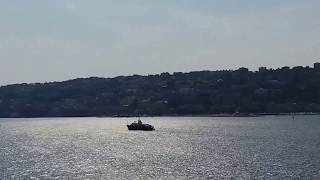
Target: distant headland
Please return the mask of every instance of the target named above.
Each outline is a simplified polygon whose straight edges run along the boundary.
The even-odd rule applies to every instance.
[[[137,75],[129,76],[121,76],[113,78],[100,78],[96,77],[82,78],[61,82],[25,84],[15,84],[0,87],[0,117],[76,117],[99,116],[132,116],[143,115],[147,116],[194,115],[210,115],[214,116],[221,115],[249,116],[271,114],[305,113],[310,114],[320,113],[320,63],[315,63],[313,67],[307,67],[297,66],[292,68],[288,67],[273,69],[262,67],[257,71],[250,71],[246,68],[240,68],[236,70],[206,71],[199,71],[186,73],[178,72],[170,74],[166,73],[144,76]]]

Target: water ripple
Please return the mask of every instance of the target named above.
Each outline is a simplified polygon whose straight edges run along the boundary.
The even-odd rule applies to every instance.
[[[293,122],[290,117],[231,118],[164,118],[145,118],[149,123],[154,124],[157,130],[152,132],[131,132],[126,129],[126,122],[134,119],[120,118],[74,118],[40,119],[0,119],[0,179],[296,179],[320,179],[320,173],[320,125],[319,116],[299,116]]]

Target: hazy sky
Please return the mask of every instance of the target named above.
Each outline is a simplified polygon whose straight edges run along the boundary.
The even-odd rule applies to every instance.
[[[60,81],[80,77],[98,76],[105,77],[113,77],[119,75],[144,74],[153,74],[163,72],[202,70],[235,69],[244,66],[254,70],[261,66],[275,67],[286,66],[307,65],[312,66],[313,62],[320,61],[320,0],[0,0],[0,84],[31,82]]]

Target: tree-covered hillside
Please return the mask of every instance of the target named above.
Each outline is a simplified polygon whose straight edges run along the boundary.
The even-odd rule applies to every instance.
[[[0,117],[46,117],[69,116],[111,116],[118,115],[122,116],[149,115],[179,115],[233,113],[278,113],[301,112],[320,112],[320,71],[319,64],[315,64],[315,68],[302,67],[271,69],[261,68],[256,72],[252,72],[244,67],[234,71],[204,71],[196,72],[153,75],[143,76],[135,75],[126,77],[106,78],[94,78],[78,79],[61,82],[26,84],[17,84],[0,87]]]

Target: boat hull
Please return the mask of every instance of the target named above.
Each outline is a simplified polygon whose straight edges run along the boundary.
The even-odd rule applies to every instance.
[[[134,130],[138,131],[136,130],[145,131],[151,131],[155,130],[154,127],[148,124],[137,125],[133,124],[131,125],[127,125],[128,130]]]

